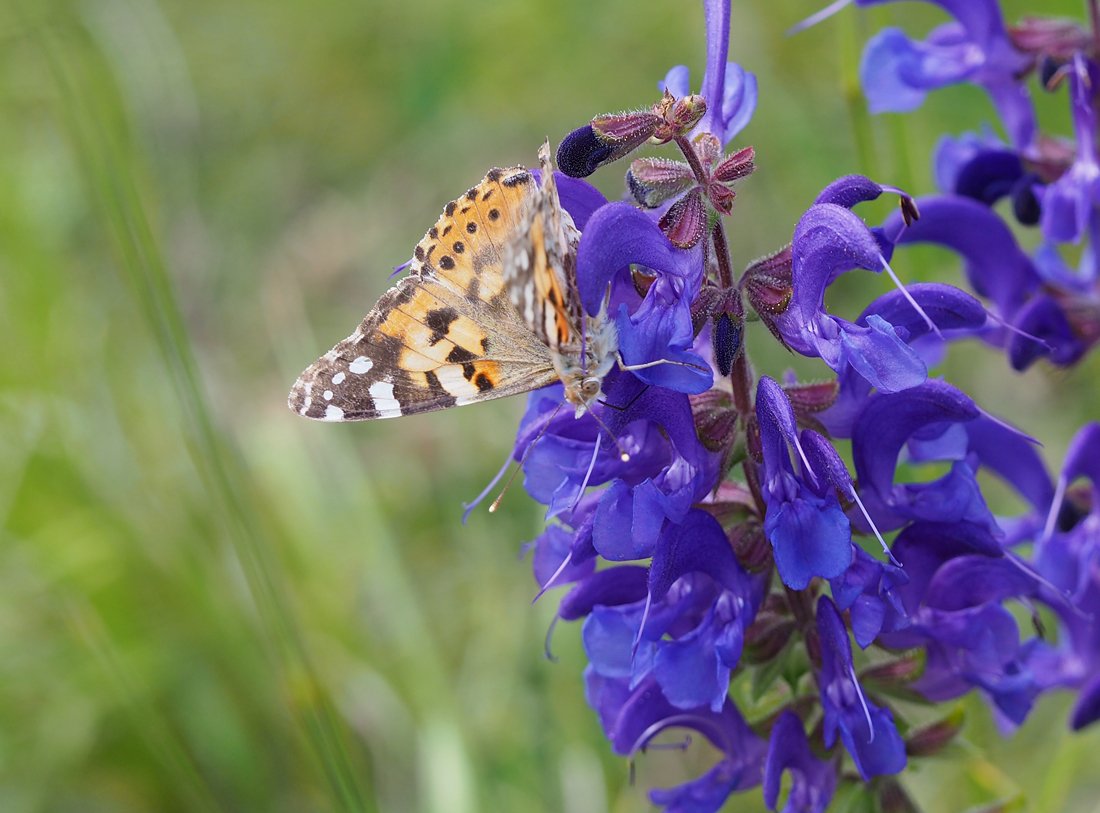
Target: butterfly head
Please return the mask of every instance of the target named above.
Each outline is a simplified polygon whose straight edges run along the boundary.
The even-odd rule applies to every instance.
[[[554,364],[563,385],[565,400],[576,408],[576,417],[584,415],[602,396],[602,381],[614,366],[618,356],[617,332],[614,323],[605,317],[605,312],[601,311],[599,315],[590,321],[583,352],[575,354],[567,353],[554,355]]]

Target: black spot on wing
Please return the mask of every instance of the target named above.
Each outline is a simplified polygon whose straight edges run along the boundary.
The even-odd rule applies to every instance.
[[[466,224],[466,231],[471,234],[476,233],[477,229],[477,224],[472,221]]]
[[[447,408],[455,405],[458,400],[444,389],[435,373],[432,370],[425,373],[426,382],[431,393],[431,400],[438,404],[437,408]]]
[[[476,366],[472,363],[468,362],[462,364],[462,368],[464,377],[468,380],[472,379],[476,372]]]
[[[448,335],[450,326],[458,317],[458,313],[454,308],[448,307],[430,310],[425,317],[424,324],[433,331],[429,341],[433,346]]]
[[[473,353],[457,345],[450,351],[445,361],[452,363],[466,363],[474,360],[478,357]]]
[[[480,373],[475,377],[474,382],[480,392],[485,392],[493,389],[495,386],[490,377],[484,373]]]
[[[514,187],[528,183],[531,179],[531,175],[525,171],[521,171],[504,178],[501,182],[504,187]]]

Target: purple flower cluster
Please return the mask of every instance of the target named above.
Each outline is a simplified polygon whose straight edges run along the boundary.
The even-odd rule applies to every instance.
[[[676,787],[651,790],[651,801],[673,813],[712,813],[732,794],[759,787],[771,809],[824,811],[853,770],[879,800],[906,798],[896,776],[910,759],[938,751],[959,731],[957,715],[936,706],[976,689],[1007,728],[1021,724],[1042,692],[1059,687],[1081,691],[1072,724],[1081,728],[1100,717],[1100,532],[1100,424],[1082,430],[1056,483],[1048,476],[1031,438],[994,417],[962,391],[928,372],[953,340],[976,337],[1004,349],[1017,370],[1043,357],[1063,366],[1080,358],[1100,333],[1091,237],[1100,224],[1092,35],[1039,21],[1007,30],[994,0],[938,0],[956,18],[919,43],[892,29],[871,41],[864,59],[865,88],[874,110],[913,110],[928,91],[955,81],[984,87],[1005,122],[1010,144],[972,135],[940,145],[936,168],[949,194],[920,199],[856,175],[830,183],[796,222],[790,244],[733,274],[722,219],[733,211],[734,184],[756,168],[752,147],[726,150],[751,117],[758,97],[754,76],[728,61],[729,3],[705,0],[708,50],[701,92],[693,96],[687,68],[674,68],[660,84],[662,99],[646,110],[597,117],[561,141],[562,200],[581,232],[575,272],[583,307],[592,316],[607,304],[617,330],[621,365],[605,378],[603,401],[578,419],[563,409],[560,385],[532,393],[514,448],[530,495],[547,506],[548,527],[532,546],[540,591],[567,586],[557,617],[582,623],[587,693],[615,753],[634,758],[670,729],[693,731],[714,745],[718,760],[703,775]],[[946,284],[903,285],[889,265],[899,245],[938,242],[964,257],[970,293]],[[750,321],[760,321],[789,351],[821,360],[832,376],[817,383],[755,373],[741,339]],[[1068,88],[1079,140],[1057,146],[1040,134],[1023,79],[1031,68]],[[842,275],[864,271],[891,276],[898,289],[871,302],[853,322],[828,311],[825,293]],[[675,145],[682,160],[635,157],[626,174],[631,201],[607,202],[581,178],[648,143]],[[992,515],[979,484],[983,470],[1010,484],[1028,509],[1010,520]],[[1044,244],[1029,256],[993,205],[1007,195],[1020,225],[1040,226]],[[870,228],[852,209],[883,194],[898,198],[898,212]],[[1012,610],[1047,606],[1062,629],[1055,640]],[[1059,260],[1062,244],[1089,241],[1076,272]]]

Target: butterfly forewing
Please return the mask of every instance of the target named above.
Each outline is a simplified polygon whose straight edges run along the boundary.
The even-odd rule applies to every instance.
[[[516,310],[506,289],[501,247],[524,237],[529,214],[542,193],[526,168],[492,169],[481,183],[450,204],[415,249],[409,275],[383,295],[355,332],[304,371],[288,396],[291,409],[306,417],[333,421],[396,417],[529,391],[557,380],[547,344],[532,332]]]

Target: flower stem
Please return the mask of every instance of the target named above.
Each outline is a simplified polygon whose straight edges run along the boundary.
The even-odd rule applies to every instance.
[[[697,181],[702,185],[706,185],[707,179],[707,174],[700,161],[694,149],[686,137],[681,135],[675,138],[674,142],[681,151],[690,167]]]

